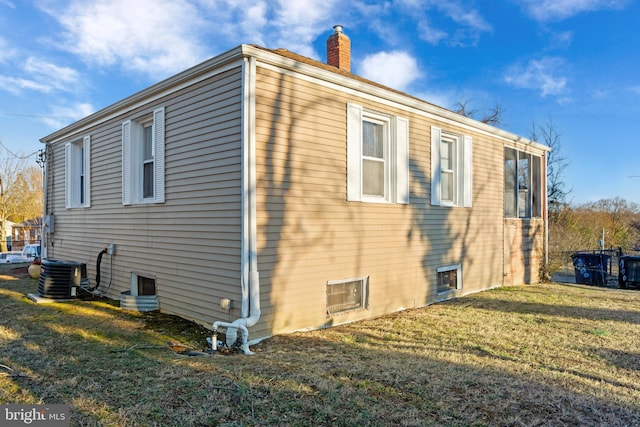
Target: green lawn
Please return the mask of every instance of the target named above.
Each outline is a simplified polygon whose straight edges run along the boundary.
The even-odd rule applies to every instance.
[[[5,265],[0,267],[0,403],[63,403],[71,405],[71,425],[142,426],[282,425],[301,426],[408,426],[431,425],[460,426],[640,426],[640,291],[593,288],[584,286],[552,284],[494,289],[448,302],[331,329],[275,337],[253,346],[254,357],[237,354],[190,357],[167,343],[180,343],[186,348],[202,350],[209,332],[193,324],[168,316],[123,312],[116,302],[80,300],[64,303],[34,304],[25,295],[37,290],[37,282]]]

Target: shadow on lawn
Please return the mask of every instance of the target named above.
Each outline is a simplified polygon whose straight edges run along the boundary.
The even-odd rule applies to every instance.
[[[23,277],[20,284],[0,280],[0,312],[0,365],[6,367],[1,371],[7,381],[0,377],[0,403],[71,404],[72,425],[200,425],[214,425],[217,421],[215,405],[202,402],[208,412],[198,413],[198,423],[193,419],[193,409],[184,398],[190,391],[192,370],[185,370],[169,361],[178,356],[164,342],[164,334],[153,333],[147,326],[147,321],[157,319],[155,315],[130,315],[108,304],[79,300],[46,304],[35,304],[26,298],[27,293],[36,292],[37,284],[35,280],[28,282]]]
[[[623,310],[598,307],[583,307],[559,304],[546,304],[535,302],[515,301],[511,299],[501,299],[499,293],[489,295],[485,294],[477,294],[468,299],[447,301],[448,304],[459,305],[470,305],[479,309],[493,310],[508,313],[531,314],[564,317],[576,319],[608,320],[636,324],[640,324],[640,311],[630,310]]]
[[[631,408],[617,405],[611,401],[573,392],[556,384],[547,384],[526,376],[513,375],[491,366],[480,368],[463,363],[469,353],[451,348],[445,351],[458,354],[458,363],[432,357],[420,356],[404,347],[398,352],[381,350],[378,345],[380,337],[373,334],[362,334],[354,327],[340,328],[333,336],[356,342],[347,344],[299,334],[274,338],[263,344],[261,350],[267,353],[275,351],[283,342],[287,347],[314,350],[287,356],[305,360],[299,364],[285,359],[279,362],[282,369],[278,371],[281,379],[300,384],[318,384],[318,378],[322,378],[323,388],[315,387],[314,392],[319,400],[328,399],[322,394],[345,388],[347,394],[344,405],[362,405],[358,410],[366,412],[368,407],[375,406],[386,415],[385,422],[409,425],[517,425],[610,425],[631,425],[638,422],[638,414]],[[388,403],[383,409],[379,408],[381,399]]]
[[[393,336],[384,337],[353,325],[320,332],[274,337],[255,346],[256,356],[217,356],[198,358],[180,357],[165,349],[131,348],[136,345],[162,342],[163,336],[148,328],[138,316],[130,316],[116,307],[84,301],[38,305],[19,297],[20,293],[33,292],[33,285],[17,286],[0,281],[0,306],[6,316],[0,316],[0,330],[11,332],[0,341],[0,362],[25,375],[0,380],[0,400],[4,403],[42,402],[71,404],[73,425],[283,425],[497,425],[521,424],[538,425],[632,425],[640,420],[638,412],[608,400],[573,392],[557,384],[550,385],[523,375],[508,373],[491,366],[481,368],[465,363],[465,358],[476,355],[472,349],[431,347],[456,355],[456,362],[418,354],[426,346],[416,338],[402,342],[402,351],[384,349],[381,341],[394,341]],[[487,352],[483,357],[495,357]]]

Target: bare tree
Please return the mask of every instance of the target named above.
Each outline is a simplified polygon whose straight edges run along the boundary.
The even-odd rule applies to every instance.
[[[552,149],[547,158],[547,197],[551,211],[559,209],[566,202],[566,198],[570,193],[572,189],[567,189],[564,174],[569,164],[569,162],[562,151],[561,136],[553,119],[549,118],[541,124],[532,121],[532,125],[530,130],[531,134],[530,139],[546,145]]]
[[[28,165],[26,158],[10,155],[0,161],[0,250],[7,251],[7,222],[20,222],[42,216],[43,202],[42,171],[36,165]]]
[[[503,118],[506,109],[499,104],[497,104],[490,110],[484,111],[482,116],[478,119],[480,122],[494,126],[500,126],[504,125]],[[469,107],[470,100],[466,100],[455,103],[453,112],[471,118],[475,118],[478,113],[478,110],[471,110]]]

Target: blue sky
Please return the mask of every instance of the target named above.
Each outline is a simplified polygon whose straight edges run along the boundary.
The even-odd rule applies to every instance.
[[[502,128],[529,138],[533,121],[541,123],[551,119],[560,135],[563,156],[571,162],[564,176],[571,193],[568,200],[576,204],[617,196],[640,205],[640,4],[632,0],[401,0],[380,1],[332,0],[44,0],[40,1],[0,0],[0,140],[5,155],[27,156],[42,148],[39,139],[55,130],[202,61],[243,43],[287,49],[325,62],[325,44],[334,24],[341,24],[352,43],[352,72],[447,108],[464,101],[479,117],[497,104],[505,110]]]

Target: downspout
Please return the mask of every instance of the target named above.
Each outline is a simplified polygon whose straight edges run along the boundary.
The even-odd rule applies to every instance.
[[[43,222],[41,232],[41,255],[42,259],[46,259],[48,255],[49,229],[47,223],[48,207],[47,202],[48,204],[48,164],[49,160],[50,142],[45,143],[44,153],[42,157],[43,165],[42,163],[43,183]]]
[[[261,315],[260,304],[260,290],[257,257],[256,195],[256,160],[254,116],[255,110],[255,78],[256,62],[254,57],[244,58],[242,66],[242,122],[241,126],[242,142],[242,231],[241,254],[241,280],[242,300],[241,313],[242,317],[232,322],[215,321],[212,327],[213,334],[211,344],[213,349],[217,349],[217,329],[221,326],[226,328],[226,346],[233,346],[237,339],[238,329],[242,335],[242,342],[241,349],[248,355],[255,354],[249,349],[248,338],[249,334],[248,329],[257,323]]]
[[[540,174],[544,177],[544,207],[545,205],[544,213],[545,217],[544,218],[544,246],[545,268],[545,273],[547,276],[551,273],[548,271],[549,265],[549,212],[548,189],[547,169],[548,151],[544,156],[544,175]]]

